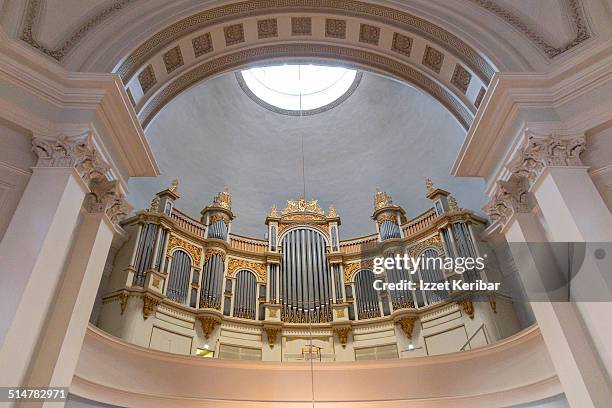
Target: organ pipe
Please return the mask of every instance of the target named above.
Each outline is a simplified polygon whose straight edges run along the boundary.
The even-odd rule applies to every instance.
[[[293,322],[323,322],[331,320],[331,302],[330,271],[327,261],[325,237],[318,232],[304,228],[298,228],[287,233],[280,242],[283,253],[280,269],[280,295],[279,300],[282,305],[282,320]]]

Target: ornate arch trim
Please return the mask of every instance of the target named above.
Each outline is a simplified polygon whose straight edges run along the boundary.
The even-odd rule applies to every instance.
[[[126,84],[143,64],[163,49],[184,36],[217,24],[224,23],[235,19],[269,14],[293,12],[322,14],[329,13],[351,17],[365,18],[393,26],[420,35],[459,57],[465,63],[488,85],[495,71],[494,67],[489,63],[471,47],[455,35],[426,20],[403,11],[381,5],[352,0],[247,0],[206,10],[185,18],[156,33],[130,54],[116,71]]]
[[[355,277],[357,273],[363,270],[368,270],[372,271],[373,267],[374,267],[372,258],[367,260],[363,260],[347,264],[344,265],[344,282],[346,283],[353,282]]]
[[[323,225],[309,224],[294,224],[296,225],[291,225],[283,227],[278,233],[278,240],[279,244],[281,243],[289,232],[299,229],[309,229],[316,232],[321,234],[325,241],[326,245],[330,245],[329,239],[328,232]]]
[[[451,92],[427,75],[406,63],[369,51],[334,45],[298,43],[260,46],[223,55],[204,62],[179,76],[157,92],[144,106],[138,114],[145,129],[158,112],[174,98],[187,89],[210,77],[245,66],[266,60],[284,58],[306,58],[341,61],[357,68],[363,68],[382,73],[414,85],[435,98],[453,114],[464,128],[468,129],[473,119],[473,111],[469,109],[454,96]]]
[[[227,273],[226,277],[234,277],[235,274],[241,270],[247,270],[255,274],[258,282],[263,283],[267,282],[266,265],[259,263],[237,258],[230,258],[228,264]]]

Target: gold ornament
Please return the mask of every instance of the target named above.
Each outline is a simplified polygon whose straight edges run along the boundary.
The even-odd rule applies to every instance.
[[[339,327],[334,329],[334,330],[338,337],[339,341],[343,348],[347,348],[346,347],[348,340],[348,334],[352,328],[348,327]]]
[[[324,215],[324,211],[320,208],[318,204],[318,200],[306,200],[302,197],[297,200],[287,200],[287,206],[283,209],[282,214],[283,215],[294,213],[314,213],[320,215]]]
[[[120,314],[123,315],[125,311],[127,304],[129,296],[127,293],[122,293],[119,295],[120,305]]]
[[[415,258],[421,254],[424,250],[431,247],[435,248],[440,256],[445,252],[442,246],[440,236],[437,234],[419,242],[414,246],[409,249],[410,256]]]
[[[274,218],[278,217],[278,212],[276,204],[274,204],[273,206],[272,204],[271,210],[269,214],[270,217],[274,217]]]
[[[267,336],[268,342],[270,348],[273,348],[276,341],[277,335],[279,331],[279,329],[275,327],[264,327],[263,329]]]
[[[176,179],[172,181],[170,186],[168,189],[170,192],[175,193],[176,193],[178,189],[179,183],[178,179]]]
[[[375,211],[383,208],[390,207],[393,205],[391,196],[386,193],[382,191],[377,190],[375,194],[374,203],[374,207]]]
[[[468,299],[467,299],[459,302],[459,303],[463,310],[469,317],[471,319],[475,318],[474,317],[474,309],[472,301]]]
[[[266,266],[263,264],[245,260],[243,259],[231,258],[229,259],[227,275],[232,276],[237,270],[244,269],[251,270],[256,273],[258,279],[262,282],[266,282]]]
[[[148,211],[157,213],[160,212],[160,197],[156,195],[155,195],[151,201],[150,210]]]
[[[212,333],[215,327],[219,322],[217,318],[209,316],[201,316],[197,318],[200,321],[201,327],[206,339],[208,339]]]
[[[328,216],[329,218],[333,218],[338,217],[335,206],[330,204],[328,212]]]
[[[160,300],[159,299],[148,296],[144,296],[143,299],[143,316],[145,320],[155,311],[160,302]]]
[[[373,262],[370,258],[369,260],[365,260],[352,263],[345,265],[344,270],[344,282],[346,283],[352,281],[353,277],[354,277],[355,273],[363,269],[373,269]]]
[[[212,206],[222,208],[227,210],[231,210],[231,202],[232,204],[231,197],[228,187],[226,187],[223,191],[218,193],[213,200],[213,202]]]
[[[192,257],[194,261],[194,266],[199,268],[200,264],[202,251],[202,248],[190,243],[186,240],[182,239],[175,235],[170,235],[169,239],[168,244],[167,254],[170,255],[175,248],[180,248],[184,250],[189,253]]]
[[[404,317],[398,321],[403,332],[406,334],[408,338],[412,338],[412,334],[414,326],[415,321],[416,323],[417,317]]]
[[[425,183],[426,187],[428,193],[430,193],[435,190],[433,182],[431,179],[432,178],[427,178]]]
[[[204,262],[206,264],[210,259],[213,255],[217,254],[221,256],[223,261],[225,261],[225,259],[226,253],[223,251],[219,249],[210,249],[206,251]]]
[[[453,211],[458,211],[459,209],[456,199],[451,195],[450,195],[448,199],[450,208]]]

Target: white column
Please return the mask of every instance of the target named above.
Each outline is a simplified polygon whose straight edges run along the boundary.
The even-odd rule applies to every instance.
[[[91,135],[54,139],[33,139],[34,149],[38,156],[38,162],[31,177],[0,246],[0,259],[2,282],[0,286],[0,340],[2,344],[0,351],[0,367],[11,367],[0,371],[0,385],[17,386],[25,384],[39,347],[43,344],[44,331],[49,327],[49,312],[52,308],[58,292],[66,280],[66,266],[71,264],[70,248],[75,240],[80,210],[91,179],[102,180],[116,188],[116,182],[107,182],[105,175],[110,167],[101,161],[93,146]],[[100,258],[98,267],[99,271],[89,301],[93,303],[105,260]],[[126,211],[126,207],[113,204],[112,210],[115,215]],[[83,312],[84,325],[86,326],[92,305]],[[75,301],[69,297],[60,299],[62,303]],[[108,254],[110,243],[106,247],[104,257]],[[82,241],[76,245],[86,245]]]
[[[115,231],[114,226],[104,213],[84,214],[76,234],[74,243],[62,282],[57,294],[58,300],[50,312],[44,336],[44,341],[40,343],[37,355],[33,363],[28,383],[32,386],[39,386],[43,385],[68,387],[71,383],[88,323],[89,317]]]
[[[607,383],[606,375],[600,364],[598,353],[590,346],[591,342],[588,333],[581,322],[578,304],[566,301],[556,302],[550,299],[566,299],[566,286],[552,284],[558,275],[557,248],[549,242],[550,227],[543,228],[536,214],[544,211],[540,208],[535,208],[534,195],[528,191],[531,185],[527,177],[517,172],[507,181],[498,183],[495,195],[485,209],[494,220],[501,224],[518,270],[550,356],[570,404],[577,407],[605,407],[612,398]],[[550,287],[561,287],[556,291],[551,291]]]
[[[589,175],[586,167],[547,167],[534,186],[534,193],[546,222],[551,242],[585,243],[585,252],[581,264],[575,266],[578,272],[571,281],[571,294],[603,362],[609,376],[612,376],[612,320],[602,316],[612,316],[612,293],[609,258],[600,260],[595,257],[595,251],[604,249],[606,257],[612,257],[612,216]]]
[[[599,365],[597,354],[589,346],[589,338],[580,321],[578,310],[575,303],[567,302],[549,302],[543,300],[530,303],[554,366],[567,398],[572,407],[606,407],[612,397],[604,375]],[[513,256],[528,295],[534,296],[533,292],[541,293],[545,285],[539,280],[541,271],[547,266],[538,264],[545,258],[534,252],[542,249],[544,233],[540,229],[536,219],[530,214],[516,214],[510,222],[506,234]]]
[[[73,231],[77,224],[80,209],[87,189],[74,168],[35,168],[0,246],[0,272],[3,280],[0,286],[0,339],[2,346],[0,353],[0,366],[12,368],[0,370],[0,384],[7,386],[18,386],[24,383],[29,364],[36,350],[38,339],[45,323],[48,310],[55,297],[55,289],[62,278],[63,266],[71,244]]]

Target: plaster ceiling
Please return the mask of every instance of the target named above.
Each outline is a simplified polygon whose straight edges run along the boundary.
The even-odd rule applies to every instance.
[[[334,203],[342,220],[341,235],[345,239],[374,232],[375,228],[370,216],[373,210],[373,196],[377,187],[388,192],[411,218],[428,208],[431,202],[425,198],[424,180],[430,176],[437,186],[450,190],[457,198],[460,206],[479,210],[486,201],[483,181],[474,179],[460,179],[450,176],[450,168],[466,133],[447,110],[433,98],[412,87],[374,74],[364,73],[361,83],[348,99],[333,109],[310,117],[292,117],[269,111],[250,99],[239,86],[234,74],[230,73],[202,83],[181,94],[163,109],[146,130],[146,134],[163,173],[159,178],[131,179],[129,200],[138,209],[148,207],[153,194],[167,187],[174,178],[180,179],[178,208],[197,218],[201,209],[209,203],[217,192],[229,185],[233,198],[233,210],[236,216],[231,229],[235,233],[262,238],[265,232],[264,220],[272,204],[283,207],[287,199],[297,198],[302,192],[301,136],[304,136],[306,197],[318,199],[323,209]]]

